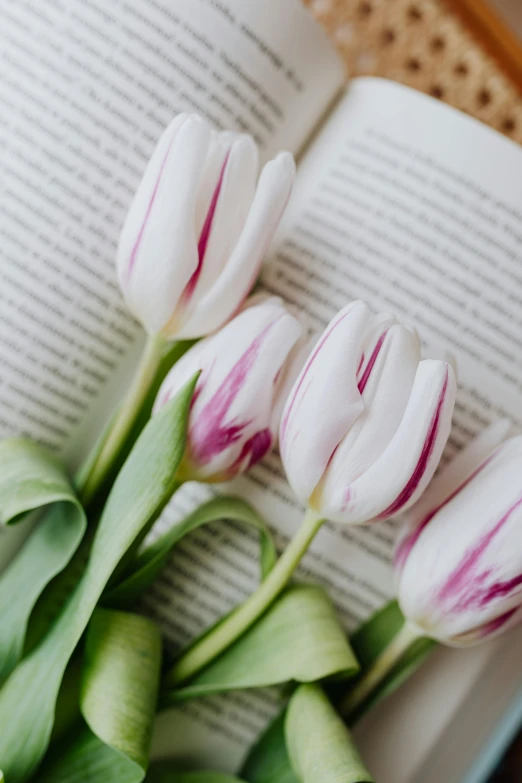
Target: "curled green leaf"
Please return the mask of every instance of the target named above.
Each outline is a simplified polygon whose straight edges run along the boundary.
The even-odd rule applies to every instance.
[[[285,737],[286,706],[262,734],[251,749],[241,771],[241,775],[250,783],[300,783],[291,765],[288,755]]]
[[[71,484],[64,467],[58,459],[44,448],[33,442],[22,438],[4,439],[0,444],[0,523],[4,525],[12,525],[24,519],[28,513],[60,501],[70,502],[71,493]]]
[[[202,505],[149,546],[142,550],[130,565],[121,582],[104,596],[104,603],[116,607],[124,607],[132,605],[154,581],[166,564],[173,548],[185,536],[203,525],[220,520],[241,522],[257,529],[260,539],[260,555],[261,575],[263,579],[274,565],[277,554],[272,536],[264,520],[252,506],[241,498],[229,496],[217,496]]]
[[[6,682],[0,694],[0,764],[10,783],[18,783],[27,779],[39,763],[48,746],[53,724],[56,700],[65,669],[111,576],[125,554],[143,530],[164,508],[177,484],[176,473],[184,451],[188,417],[196,377],[150,421],[143,431],[112,488],[97,530],[88,562],[80,582],[44,639],[19,665]]]
[[[134,614],[97,609],[89,626],[85,649],[81,693],[80,697],[82,714],[90,728],[102,741],[133,761],[140,769],[147,769],[152,726],[156,710],[161,666],[161,635],[158,626],[149,619]]]
[[[29,619],[37,601],[48,584],[68,564],[79,545],[87,525],[86,517],[64,466],[51,454],[36,444],[22,439],[0,441],[0,521],[7,526],[24,520],[30,512],[45,509],[35,528],[0,578],[0,683],[6,678],[21,658],[24,647]]]
[[[286,707],[260,737],[250,751],[242,771],[243,777],[250,783],[295,783],[294,777],[287,751],[284,733],[284,727],[286,712]],[[350,639],[355,654],[361,666],[361,675],[371,667],[404,625],[404,618],[396,601],[391,601],[375,613],[353,633]],[[419,639],[411,647],[389,675],[359,708],[356,715],[350,716],[349,724],[353,724],[379,700],[395,690],[418,669],[435,645],[431,640]],[[358,679],[354,679],[348,683],[339,682],[331,685],[328,690],[334,704],[339,703]]]
[[[290,701],[285,723],[285,734],[288,753],[292,767],[298,779],[303,783],[373,783],[373,778],[367,770],[344,723],[321,688],[313,684],[299,686]]]
[[[83,666],[80,705],[87,726],[80,731],[72,742],[61,742],[54,755],[37,776],[38,783],[74,783],[80,779],[95,783],[141,783],[148,765],[150,740],[156,706],[161,664],[161,634],[156,624],[141,616],[98,609],[94,614],[88,630]]]
[[[291,681],[310,682],[336,676],[344,678],[353,676],[358,670],[358,664],[336,615],[335,610],[327,594],[322,588],[311,585],[296,585],[289,588],[253,626],[233,645],[186,685],[178,689],[172,689],[162,694],[162,703],[171,704],[187,699],[230,690],[271,686]]]

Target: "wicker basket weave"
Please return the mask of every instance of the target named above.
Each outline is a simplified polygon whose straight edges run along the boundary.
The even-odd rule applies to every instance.
[[[522,144],[522,97],[517,87],[506,75],[494,59],[490,57],[459,19],[440,0],[304,0],[314,15],[324,26],[345,59],[350,75],[372,75],[390,78],[432,95],[472,115]]]

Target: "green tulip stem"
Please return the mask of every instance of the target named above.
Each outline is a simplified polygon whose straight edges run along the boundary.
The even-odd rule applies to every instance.
[[[420,632],[406,621],[399,631],[371,666],[363,674],[339,705],[338,709],[343,718],[348,722],[361,706],[382,683],[407,652],[413,643],[423,636]]]
[[[165,344],[165,339],[158,335],[152,335],[148,338],[138,367],[115,419],[111,426],[101,450],[79,490],[80,497],[85,508],[91,503],[108,478],[116,464],[128,437],[137,419],[149,391],[155,379],[162,357]]]
[[[265,612],[285,587],[324,521],[313,512],[308,510],[298,531],[261,585],[248,599],[212,630],[204,635],[187,650],[167,673],[165,684],[169,687],[176,687],[189,680],[243,635]]]

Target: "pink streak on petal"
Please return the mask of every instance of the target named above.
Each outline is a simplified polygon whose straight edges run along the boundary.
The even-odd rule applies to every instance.
[[[475,545],[466,552],[462,561],[453,571],[439,591],[437,597],[440,602],[452,602],[452,609],[458,611],[464,611],[473,607],[480,608],[485,607],[491,602],[504,597],[509,594],[522,584],[522,575],[518,575],[511,579],[487,585],[492,575],[492,569],[480,570],[481,559],[491,544],[515,511],[522,507],[522,495],[506,512],[489,531],[482,536]]]
[[[335,330],[344,320],[348,316],[352,313],[351,308],[327,330],[322,337],[309,358],[307,362],[300,378],[294,390],[281,426],[281,440],[284,439],[297,397],[309,371],[318,355],[326,342]],[[342,355],[338,361],[343,361]]]
[[[272,434],[269,428],[267,428],[255,434],[246,444],[250,452],[250,456],[248,466],[249,468],[262,459],[271,447],[272,443]]]
[[[190,430],[190,441],[193,460],[200,464],[208,464],[212,458],[224,451],[240,439],[245,428],[251,423],[251,419],[240,421],[234,419],[226,424],[224,423],[231,407],[241,390],[250,372],[258,357],[262,344],[268,333],[282,316],[279,316],[260,333],[236,363],[215,393],[197,416],[195,421]]]
[[[481,605],[485,606],[490,602],[505,597],[522,585],[522,573],[508,580],[496,582],[489,586],[480,597]]]
[[[443,502],[430,511],[422,521],[417,525],[413,531],[400,542],[394,557],[394,566],[401,569],[415,545],[419,539],[423,531],[438,512],[454,499],[456,495],[464,489],[490,462],[493,457],[493,453],[465,479]]]
[[[347,486],[345,489],[343,494],[342,509],[344,511],[346,510],[350,502],[352,493],[352,490],[350,486]]]
[[[364,351],[361,355],[356,375],[358,379],[362,368],[365,360],[365,356]]]
[[[436,410],[431,422],[430,427],[417,464],[409,480],[396,499],[386,510],[377,517],[383,519],[398,513],[403,506],[410,500],[417,489],[425,472],[435,445],[437,439],[441,415],[446,395],[448,384],[448,371],[446,371],[446,376],[443,388],[441,392]]]
[[[249,469],[263,458],[270,449],[272,445],[272,434],[269,427],[254,434],[243,446],[240,454],[231,467],[228,472],[231,478],[235,476],[239,473]]]
[[[242,297],[234,311],[231,314],[229,320],[235,317],[241,310],[245,301],[259,278],[260,269],[273,237],[273,233],[269,233],[265,237],[264,241],[259,252],[257,262],[253,269],[247,284],[244,289]],[[285,202],[275,222],[276,227],[279,223],[285,211],[289,201],[291,193],[291,189],[285,200]]]
[[[386,330],[380,337],[365,367],[361,377],[358,383],[358,389],[361,395],[362,395],[370,377],[384,342],[388,330]]]
[[[506,624],[510,621],[519,610],[519,607],[516,607],[483,624],[463,632],[452,637],[452,641],[468,643],[484,639],[503,629]]]
[[[154,186],[150,201],[148,205],[144,220],[141,226],[135,243],[131,252],[126,273],[129,279],[131,275],[136,261],[137,256],[143,237],[145,229],[155,202],[161,181],[167,162],[170,153],[176,137],[174,136],[169,145],[162,163],[158,177]]]
[[[511,620],[514,614],[518,611],[518,607],[508,611],[481,627],[480,632],[480,637],[484,638],[498,631]]]
[[[202,370],[195,389],[194,390],[190,404],[190,410],[192,411],[197,401],[201,395],[203,391],[204,387],[206,383],[205,375],[210,375],[213,365],[213,363],[210,369],[206,374]]]
[[[165,406],[170,399],[171,397],[171,390],[170,388],[166,388],[161,397],[159,401],[159,406],[157,407],[161,408]]]
[[[222,166],[219,178],[212,196],[208,211],[204,222],[198,244],[198,263],[197,267],[186,286],[180,299],[185,305],[193,294],[202,271],[207,247],[211,232],[213,221],[224,179],[224,177],[230,154],[230,150],[226,156]]]

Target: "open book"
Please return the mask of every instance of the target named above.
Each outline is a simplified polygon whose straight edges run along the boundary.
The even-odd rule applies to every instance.
[[[160,133],[175,112],[188,109],[204,113],[214,124],[252,132],[265,159],[282,147],[298,156],[300,169],[294,195],[263,274],[263,285],[301,309],[318,331],[349,298],[365,298],[375,309],[392,311],[416,323],[429,356],[451,347],[459,364],[460,390],[448,456],[499,414],[522,423],[522,150],[496,133],[428,97],[382,79],[357,79],[349,85],[333,46],[297,0],[67,0],[15,0],[2,6],[0,108],[0,436],[26,434],[66,457],[73,468],[87,452],[124,389],[143,343],[142,332],[122,304],[115,279],[114,260],[119,230],[147,159]],[[356,733],[371,771],[384,783],[455,783],[522,680],[521,632],[473,651],[438,651],[408,686],[363,721]],[[145,601],[173,646],[186,642],[253,590],[257,577],[255,538],[231,525],[200,530],[180,545],[167,570]],[[396,531],[394,523],[362,528],[325,526],[304,562],[299,576],[326,584],[347,629],[352,629],[394,593],[390,563]],[[160,719],[154,750],[232,770],[280,704],[278,692],[265,691],[194,701]],[[225,488],[247,496],[275,526],[281,544],[295,531],[301,512],[284,480],[278,455],[274,452],[246,477]],[[159,522],[160,529],[172,524],[209,492],[191,484],[179,493]],[[18,544],[20,530],[1,534],[1,556],[5,562]]]

